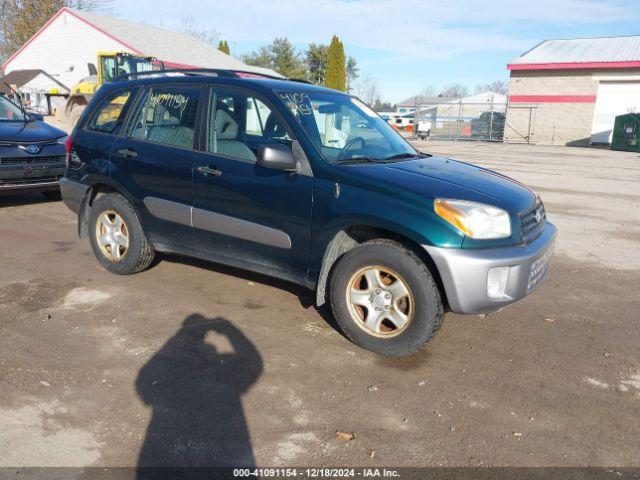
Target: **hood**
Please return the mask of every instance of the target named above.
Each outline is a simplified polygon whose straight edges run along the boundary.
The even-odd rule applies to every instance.
[[[26,123],[22,122],[16,122],[0,121],[0,142],[17,142],[21,143],[38,142],[55,139],[66,135],[65,132],[41,121],[31,121]]]
[[[351,165],[350,169],[358,169],[358,174],[431,199],[440,198],[458,199],[488,204],[516,213],[529,209],[535,201],[535,194],[527,187],[513,179],[493,171],[462,162],[436,156],[406,161],[384,164],[373,164]]]

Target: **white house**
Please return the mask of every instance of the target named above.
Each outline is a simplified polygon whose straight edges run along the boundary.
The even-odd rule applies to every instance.
[[[42,70],[36,69],[31,70],[15,70],[11,72],[2,79],[9,87],[4,83],[0,84],[0,93],[4,94],[10,97],[14,96],[12,90],[14,90],[20,94],[24,103],[31,109],[43,114],[52,114],[57,109],[64,106],[66,102],[66,96],[70,93],[69,88]]]
[[[98,52],[124,51],[147,56],[153,56],[164,62],[167,68],[211,68],[241,70],[280,76],[271,70],[248,65],[189,35],[160,28],[64,7],[60,10],[30,39],[0,67],[5,75],[15,70],[42,70],[63,85],[71,87],[83,78],[89,75],[89,64],[96,64]]]

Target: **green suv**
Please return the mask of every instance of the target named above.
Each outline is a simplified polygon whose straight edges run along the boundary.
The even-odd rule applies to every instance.
[[[131,274],[148,268],[157,252],[174,252],[281,278],[315,290],[318,307],[329,302],[343,333],[360,346],[385,355],[402,356],[417,351],[435,335],[447,310],[463,314],[482,314],[495,311],[524,298],[544,280],[557,231],[547,220],[541,198],[527,187],[500,174],[473,165],[416,151],[370,108],[355,97],[305,83],[218,69],[151,73],[105,85],[93,99],[67,142],[67,169],[61,185],[64,201],[78,216],[79,235],[88,236],[96,256],[105,269],[117,274]]]

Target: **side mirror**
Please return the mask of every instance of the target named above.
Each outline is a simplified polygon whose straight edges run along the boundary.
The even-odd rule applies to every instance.
[[[28,115],[29,118],[35,121],[44,121],[44,117],[42,114],[31,112],[29,112]]]
[[[291,148],[281,144],[272,144],[270,145],[263,145],[258,152],[256,164],[265,168],[296,172],[297,172],[299,167],[298,163],[295,159]]]

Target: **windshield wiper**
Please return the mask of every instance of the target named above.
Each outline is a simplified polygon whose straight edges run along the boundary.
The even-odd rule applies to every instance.
[[[402,153],[389,156],[384,158],[384,161],[399,160],[403,159],[416,158],[425,158],[430,157],[433,155],[420,152],[418,152],[414,154],[412,153]]]
[[[376,159],[368,157],[356,157],[352,158],[339,160],[337,160],[332,163],[337,164],[351,164],[374,163],[381,163],[379,159]]]

